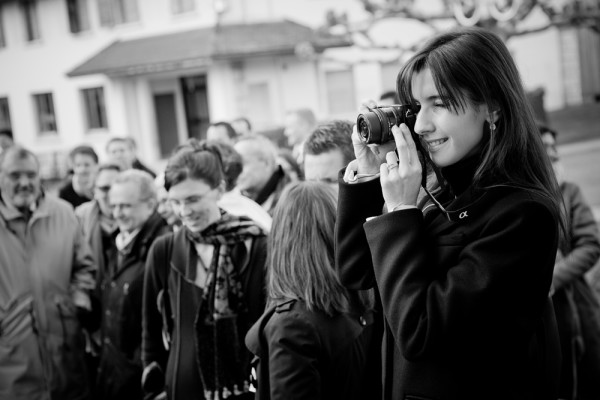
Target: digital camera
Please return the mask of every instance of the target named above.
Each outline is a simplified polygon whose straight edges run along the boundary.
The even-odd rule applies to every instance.
[[[418,137],[414,132],[414,126],[418,109],[410,105],[392,105],[390,106],[369,108],[369,112],[357,115],[357,129],[362,140],[368,144],[382,144],[394,139],[392,132],[393,125],[399,126],[403,122],[409,127],[412,137],[416,144],[420,143]]]

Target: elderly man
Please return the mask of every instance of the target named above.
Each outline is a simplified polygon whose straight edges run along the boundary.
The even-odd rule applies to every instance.
[[[96,393],[99,399],[124,400],[142,398],[141,384],[142,366],[141,362],[142,306],[143,281],[145,260],[150,246],[157,237],[169,232],[169,227],[156,211],[157,205],[157,196],[153,178],[146,172],[135,170],[128,170],[121,173],[113,180],[109,193],[109,203],[119,231],[115,237],[116,248],[107,260],[107,272],[102,279],[102,322],[101,327],[102,343]]]
[[[234,146],[235,150],[241,155],[243,163],[243,168],[237,180],[237,187],[242,193],[262,206],[271,216],[283,189],[292,179],[277,162],[277,148],[273,143],[264,137],[258,135],[241,138]]]
[[[84,340],[77,317],[90,309],[89,293],[94,287],[94,263],[71,206],[64,201],[43,193],[39,176],[39,162],[33,153],[20,146],[14,146],[0,154],[0,398],[22,400],[71,399],[88,399],[89,393],[84,357]]]

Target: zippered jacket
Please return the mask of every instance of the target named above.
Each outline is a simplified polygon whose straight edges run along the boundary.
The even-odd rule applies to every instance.
[[[0,399],[22,400],[35,400],[58,399],[64,400],[85,399],[89,397],[87,377],[84,361],[84,340],[78,318],[78,308],[89,307],[89,292],[95,288],[95,266],[71,205],[59,199],[46,195],[40,199],[38,206],[27,222],[20,212],[0,201]]]

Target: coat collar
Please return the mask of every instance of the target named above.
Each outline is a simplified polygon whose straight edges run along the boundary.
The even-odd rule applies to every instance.
[[[43,191],[36,202],[36,206],[29,220],[30,225],[34,220],[49,216],[51,207],[48,200],[46,196]],[[0,216],[7,222],[22,218],[24,217],[21,212],[15,207],[13,205],[5,202],[0,192]]]

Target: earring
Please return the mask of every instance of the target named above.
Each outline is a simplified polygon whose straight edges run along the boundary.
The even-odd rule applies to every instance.
[[[490,130],[492,134],[493,134],[496,128],[496,126],[494,122],[490,122]]]

